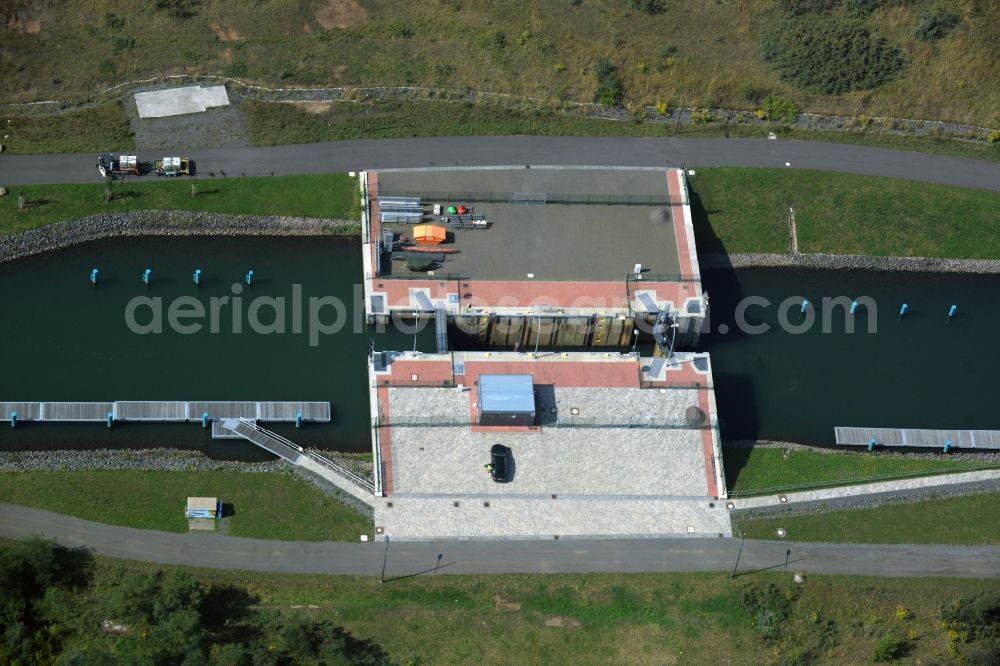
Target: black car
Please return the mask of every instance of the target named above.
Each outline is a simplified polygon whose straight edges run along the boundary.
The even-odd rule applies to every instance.
[[[511,452],[509,448],[500,444],[492,445],[491,452],[491,477],[495,482],[502,483],[510,481],[511,461]]]

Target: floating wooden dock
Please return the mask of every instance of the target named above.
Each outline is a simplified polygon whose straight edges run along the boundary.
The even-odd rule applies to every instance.
[[[949,441],[952,447],[959,449],[1000,449],[1000,431],[986,430],[943,430],[857,427],[835,427],[836,444],[847,446],[867,446],[873,438],[877,446],[888,447],[943,448]]]
[[[115,421],[150,422],[178,422],[201,421],[206,412],[210,421],[245,418],[256,421],[277,422],[294,422],[300,414],[303,422],[328,422],[332,419],[330,402],[254,401],[116,401],[112,402],[0,402],[0,417],[6,419],[13,413],[17,413],[17,421],[64,422],[106,422],[109,412]]]

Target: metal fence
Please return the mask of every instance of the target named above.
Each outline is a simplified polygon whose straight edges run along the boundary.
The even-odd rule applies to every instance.
[[[450,191],[435,192],[425,191],[407,191],[403,192],[380,193],[379,198],[397,198],[401,197],[418,198],[425,202],[445,202],[540,205],[555,204],[622,206],[643,206],[648,207],[659,206],[682,205],[690,203],[686,197],[673,197],[661,194],[640,195],[616,194],[580,194],[537,192],[472,192]]]
[[[656,418],[627,417],[622,419],[613,420],[591,417],[587,418],[576,416],[558,417],[543,415],[533,427],[540,428],[609,429],[645,429],[668,430],[713,430],[718,428],[706,420],[704,424],[690,425],[683,420],[679,421]],[[467,417],[416,416],[392,417],[386,421],[383,414],[379,421],[372,424],[375,428],[384,426],[395,427],[428,427],[451,428],[468,428],[480,425]]]

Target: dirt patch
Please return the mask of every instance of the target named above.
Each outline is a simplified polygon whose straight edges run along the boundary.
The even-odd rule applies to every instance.
[[[365,22],[368,17],[367,11],[355,0],[330,0],[315,12],[316,21],[325,29],[340,28],[347,28]]]
[[[224,29],[219,22],[213,21],[209,25],[219,40],[224,42],[241,40],[243,38],[234,28]]]
[[[544,620],[544,625],[547,627],[554,627],[577,628],[581,626],[581,623],[577,620],[571,617],[565,616],[554,616]]]
[[[332,102],[310,101],[303,101],[301,102],[288,102],[293,106],[308,113],[316,115],[322,114],[328,112],[332,107]]]
[[[225,64],[231,64],[233,59],[233,52],[231,47],[226,47],[220,54],[221,61]]]
[[[521,603],[508,601],[506,600],[498,594],[494,596],[495,608],[498,611],[516,612],[521,610]]]

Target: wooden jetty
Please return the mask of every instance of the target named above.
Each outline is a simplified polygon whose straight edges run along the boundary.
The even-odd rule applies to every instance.
[[[943,448],[949,441],[952,447],[959,449],[1000,449],[1000,431],[988,430],[946,430],[856,427],[835,427],[836,444],[847,446],[867,446],[873,438],[877,446],[886,447]]]

